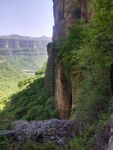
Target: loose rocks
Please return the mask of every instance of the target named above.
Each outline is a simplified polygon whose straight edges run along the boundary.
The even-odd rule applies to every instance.
[[[11,130],[5,130],[0,132],[0,137],[6,137],[10,138],[14,140],[16,140],[16,142],[24,142],[30,140],[37,143],[42,143],[47,142],[54,143],[59,145],[63,145],[65,144],[75,136],[73,131],[74,127],[74,123],[73,121],[65,120],[51,119],[53,120],[36,121],[26,122],[28,121],[17,121],[13,122],[13,126]]]

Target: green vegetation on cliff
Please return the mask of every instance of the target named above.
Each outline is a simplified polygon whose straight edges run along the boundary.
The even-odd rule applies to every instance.
[[[112,75],[113,69],[112,65],[113,63],[113,21],[112,4],[112,0],[96,0],[93,4],[93,10],[95,15],[91,18],[91,23],[85,23],[80,21],[76,26],[70,29],[70,34],[67,39],[61,40],[57,45],[58,50],[59,48],[58,60],[61,61],[64,65],[68,79],[70,78],[72,85],[73,89],[73,93],[78,91],[78,95],[75,100],[76,106],[75,110],[73,110],[73,118],[81,122],[81,129],[84,125],[84,131],[83,129],[82,134],[76,137],[74,144],[75,144],[75,149],[80,150],[93,150],[94,146],[92,146],[96,140],[95,137],[101,135],[103,130],[105,127],[108,121],[113,109],[112,102],[113,104],[113,97],[112,99],[113,89],[113,73]]]
[[[96,140],[98,140],[98,137],[102,136],[106,126],[108,124],[110,116],[113,110],[113,61],[113,21],[112,4],[112,0],[96,0],[93,4],[94,15],[91,19],[91,23],[85,23],[81,21],[76,24],[76,26],[70,29],[70,33],[67,39],[62,40],[57,44],[57,48],[59,51],[57,61],[62,61],[65,68],[65,72],[67,77],[71,81],[73,89],[73,93],[77,93],[76,99],[72,98],[75,100],[76,106],[72,113],[72,118],[78,122],[80,132],[76,133],[76,138],[71,142],[69,147],[63,148],[66,150],[72,149],[83,150],[89,150],[102,149],[98,147],[103,145],[96,145]],[[45,119],[49,118],[56,117],[56,111],[54,106],[54,102],[53,98],[48,95],[44,88],[44,79],[37,72],[36,77],[23,81],[18,84],[20,88],[22,88],[19,92],[10,97],[9,100],[0,115],[1,117],[1,121],[7,120],[24,119],[30,120],[37,119],[35,120]],[[47,145],[45,148],[42,144],[39,149],[51,149],[49,150],[58,149],[53,146]],[[31,149],[37,149],[36,145],[31,144]],[[26,147],[27,150],[27,144]]]

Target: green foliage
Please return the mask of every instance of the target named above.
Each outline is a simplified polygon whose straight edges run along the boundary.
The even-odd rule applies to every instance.
[[[111,104],[112,106],[113,100],[111,91],[110,78],[110,68],[113,63],[113,25],[112,0],[96,0],[93,4],[93,10],[95,15],[91,18],[91,23],[87,24],[83,22],[78,22],[74,28],[70,29],[70,33],[67,39],[64,39],[57,43],[57,47],[59,51],[58,56],[58,61],[62,61],[65,68],[67,77],[71,77],[72,86],[74,86],[73,93],[79,89],[79,93],[75,100],[76,108],[73,113],[73,117],[80,121],[84,124],[84,130],[82,136],[78,136],[75,140],[73,144],[75,143],[75,148],[78,150],[87,150],[92,149],[91,146],[95,144],[93,139],[95,135],[97,136],[102,133],[104,128],[108,121],[111,113],[112,113],[112,109]]]
[[[12,149],[17,150],[57,150],[61,148],[49,143],[42,144],[36,143],[34,143],[31,141],[26,142],[22,143],[19,144],[19,143],[14,144],[16,143],[12,144],[12,142],[5,138],[6,139],[2,138],[1,140],[0,138],[0,149],[3,150],[14,150]]]
[[[0,97],[2,97],[2,98],[8,96],[10,94],[11,94],[18,89],[17,83],[21,80],[23,80],[26,76],[20,69],[13,66],[6,62],[6,60],[2,58],[0,58],[0,62],[1,60],[0,65]],[[1,98],[0,99],[1,101]]]
[[[45,73],[45,64],[44,67],[43,67],[37,71],[35,72],[35,76],[27,78],[28,79],[23,80],[18,83],[18,87],[21,88],[27,86],[33,82],[36,78],[44,77]]]
[[[110,98],[110,81],[109,77],[110,73],[110,67],[113,62],[112,56],[113,52],[112,50],[113,36],[113,29],[112,31],[113,25],[113,14],[111,13],[112,7],[112,1],[110,0],[99,0],[94,2],[94,10],[96,13],[93,19],[92,24],[87,24],[83,22],[78,22],[78,24],[70,30],[70,33],[67,39],[60,41],[57,45],[58,50],[59,48],[58,60],[60,57],[60,59],[63,63],[67,73],[68,76],[70,72],[72,83],[76,74],[79,73],[80,75],[80,85],[81,87],[79,101],[81,106],[82,105],[86,104],[91,105],[93,109],[95,103],[96,106],[98,102],[104,105],[108,105],[107,103]],[[86,108],[87,109],[89,109],[87,105]],[[91,108],[89,108],[90,111],[91,109]],[[77,107],[80,108],[79,106]]]
[[[37,71],[35,72],[35,76],[36,75],[40,76],[45,75],[46,65],[46,63],[44,63],[43,67]]]
[[[23,71],[27,71],[27,70],[35,73],[35,70],[38,70],[43,64],[47,59],[47,55],[45,54],[46,55],[28,56],[24,56],[26,55],[20,56],[0,56],[0,97],[3,97],[3,95],[7,95],[7,97],[10,93],[10,95],[14,93],[18,88],[17,84],[18,84],[18,82],[24,79],[29,75],[32,75],[25,72]],[[18,86],[22,86],[21,84],[23,84],[24,83],[19,83],[21,85]]]
[[[44,63],[45,63],[47,59],[47,55],[45,54],[46,55],[42,55],[30,56],[24,56],[26,55],[18,56],[11,56],[5,57],[4,55],[4,57],[7,61],[8,63],[17,67],[18,68],[26,70],[35,70],[41,68]]]
[[[75,100],[76,105],[76,109],[73,113],[73,118],[80,121],[83,128],[81,134],[76,136],[76,138],[68,145],[64,148],[60,148],[66,150],[70,149],[85,150],[93,150],[95,143],[95,136],[101,135],[104,130],[106,125],[113,110],[113,99],[111,91],[110,82],[110,68],[113,63],[113,57],[112,59],[113,51],[113,19],[112,4],[112,0],[96,0],[93,3],[93,7],[94,15],[91,20],[91,23],[87,24],[81,21],[76,24],[76,26],[70,29],[70,33],[67,39],[63,39],[56,44],[58,51],[58,56],[57,61],[61,61],[64,66],[66,71],[66,75],[71,78],[72,85],[74,88],[72,93],[76,92],[79,86],[79,93]],[[44,90],[44,78],[38,77],[33,81],[32,79],[21,83],[21,88],[23,85],[25,89],[16,94],[11,97],[4,110],[1,114],[1,119],[5,115],[9,116],[9,120],[12,119],[26,119],[28,120],[37,119],[35,120],[51,118],[56,116],[56,111],[54,107],[54,102],[53,98],[48,95]],[[54,146],[51,148],[51,145],[46,145],[44,149],[52,149],[54,150]],[[28,145],[24,145],[26,149],[29,147],[29,143]],[[37,76],[43,72],[41,70],[40,73],[36,73]],[[78,75],[78,81],[75,79]],[[35,147],[31,145],[32,149]],[[43,150],[44,148],[42,144]]]
[[[26,86],[25,86],[19,91],[15,94],[14,94],[5,101],[1,102],[2,103],[6,106],[4,108],[0,113],[0,121],[2,122],[7,121],[5,122],[19,119],[36,120],[40,120],[53,118],[57,117],[57,113],[55,108],[54,99],[54,98],[49,95],[44,88],[44,78],[42,73],[42,78],[40,74],[40,73],[33,78],[24,81]],[[1,129],[4,125],[5,124],[1,124]],[[32,83],[31,81],[32,79]]]
[[[34,76],[32,77],[30,77],[24,80],[23,80],[18,83],[18,87],[21,88],[27,86],[33,82],[36,77]]]

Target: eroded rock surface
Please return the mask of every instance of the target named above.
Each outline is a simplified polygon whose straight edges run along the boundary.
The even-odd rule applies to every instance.
[[[38,143],[43,143],[48,142],[60,145],[64,145],[65,144],[75,136],[73,131],[74,127],[74,122],[66,120],[51,119],[53,120],[37,121],[33,121],[29,122],[25,121],[17,121],[13,122],[13,126],[11,130],[5,130],[0,132],[0,137],[5,137],[13,139],[13,141],[19,142],[23,142],[31,140],[32,141]]]

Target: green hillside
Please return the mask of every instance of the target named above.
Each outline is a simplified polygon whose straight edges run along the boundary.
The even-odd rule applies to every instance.
[[[34,57],[33,56],[27,57],[23,56],[17,57],[10,56],[6,57],[7,56],[2,56],[0,59],[0,96],[6,96],[13,93],[14,92],[18,89],[17,85],[19,81],[24,79],[25,78],[34,74],[35,70],[37,70],[43,65],[46,60],[46,56]],[[24,71],[28,71],[27,70],[31,72],[29,73],[28,73]]]
[[[10,97],[6,99],[3,99],[0,104],[2,111],[0,112],[0,116],[1,128],[5,128],[9,125],[8,122],[10,122],[13,120],[20,119],[35,120],[39,120],[53,118],[57,117],[57,115],[54,102],[54,98],[52,97],[45,91],[44,86],[44,75],[42,71],[36,73],[36,76],[29,78],[20,82],[19,83],[20,90],[18,90],[18,92],[14,94]],[[4,108],[2,107],[5,106]],[[5,123],[7,124],[4,124]]]
[[[0,58],[0,95],[1,97],[6,96],[13,93],[18,87],[17,88],[17,84],[18,82],[26,77],[20,69],[15,66],[8,63],[4,58]]]
[[[15,35],[4,36],[0,36],[0,95],[1,97],[6,96],[13,93],[14,92],[18,89],[17,85],[19,81],[24,79],[25,77],[29,76],[34,75],[35,71],[36,71],[41,68],[43,64],[47,61],[47,52],[46,47],[47,43],[51,40],[51,38],[45,37],[39,37],[35,38],[31,37],[17,35],[13,34]],[[18,41],[18,45],[17,43]],[[31,46],[30,44],[31,42]]]
[[[25,55],[19,56],[7,56],[9,57],[4,56],[5,60],[6,58],[7,63],[12,64],[10,65],[16,66],[16,67],[21,69],[22,70],[29,70],[33,71],[37,70],[43,66],[43,65],[47,60],[47,55],[46,54],[44,55],[30,56],[23,56]]]

